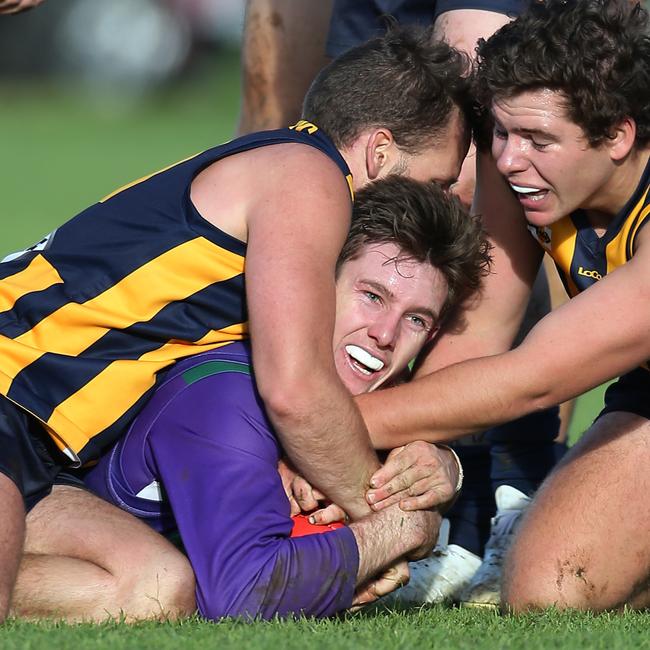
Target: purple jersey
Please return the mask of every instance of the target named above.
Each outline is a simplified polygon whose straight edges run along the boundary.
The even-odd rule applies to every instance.
[[[251,376],[250,349],[246,343],[233,343],[179,362],[168,374],[126,434],[86,476],[87,486],[104,498],[140,518],[162,533],[178,531],[196,575],[198,611],[209,619],[234,616],[269,618],[303,613],[309,616],[328,616],[351,606],[359,560],[356,541],[350,528],[298,538],[290,538],[292,523],[289,504],[277,470],[281,450]]]

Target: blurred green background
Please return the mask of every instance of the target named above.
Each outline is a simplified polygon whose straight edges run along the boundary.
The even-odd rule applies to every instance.
[[[59,224],[119,186],[234,136],[240,97],[239,44],[244,2],[220,0],[113,0],[108,4],[93,0],[49,0],[36,10],[13,17],[0,17],[0,172],[2,237],[0,243],[0,256],[32,244]],[[588,425],[602,405],[602,388],[580,400],[571,427],[572,439]],[[149,60],[161,62],[160,69],[149,69],[138,56],[144,49]],[[77,43],[80,31],[87,40]]]
[[[73,55],[60,52],[64,46],[43,42],[43,26],[49,29],[63,21],[64,7],[101,3],[90,0],[79,2],[50,0],[36,10],[17,16],[0,16],[0,59],[6,63],[0,68],[0,179],[2,194],[2,238],[0,252],[4,253],[29,245],[60,223],[121,185],[232,137],[235,129],[239,99],[239,52],[231,42],[198,43],[190,37],[190,50],[177,68],[167,71],[165,78],[155,78],[155,72],[142,71],[130,78],[124,72],[120,78],[102,76],[101,62],[87,72],[66,64],[65,57]],[[47,67],[38,55],[31,67],[24,62],[35,56],[34,50],[52,63]],[[111,60],[109,51],[105,65],[114,69],[126,63]],[[130,47],[118,36],[122,48]],[[131,38],[143,38],[142,34],[136,33]],[[165,7],[166,3],[149,3]],[[95,75],[90,83],[87,75]],[[15,66],[7,65],[8,58]]]

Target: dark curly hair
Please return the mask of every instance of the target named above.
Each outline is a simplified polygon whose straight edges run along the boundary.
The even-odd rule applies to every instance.
[[[647,33],[648,15],[641,5],[625,0],[537,0],[524,14],[503,27],[487,40],[480,39],[477,49],[479,65],[475,79],[477,99],[482,106],[488,108],[494,99],[511,97],[524,91],[547,88],[561,92],[565,99],[568,118],[582,128],[591,145],[595,146],[611,136],[612,128],[626,117],[634,118],[637,127],[636,144],[640,147],[646,146],[650,138],[650,39]]]
[[[436,184],[422,182],[398,175],[392,175],[363,187],[356,195],[349,234],[338,259],[337,273],[343,263],[359,256],[365,247],[373,244],[394,243],[401,249],[398,258],[429,263],[441,271],[448,285],[448,295],[440,314],[441,322],[469,295],[480,288],[482,278],[488,274],[491,260],[489,252],[490,247],[479,219],[469,215],[456,198],[446,193]]]
[[[432,28],[399,27],[392,23],[384,37],[374,38],[344,53],[323,69],[314,80],[304,100],[302,117],[322,128],[339,148],[349,145],[365,128],[386,127],[391,131],[397,145],[408,153],[418,153],[440,138],[444,137],[455,107],[469,117],[470,84],[468,78],[470,67],[469,58],[443,42],[434,42]]]

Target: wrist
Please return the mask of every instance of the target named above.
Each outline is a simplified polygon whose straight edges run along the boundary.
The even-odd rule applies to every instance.
[[[457,454],[453,448],[449,446],[444,444],[436,443],[436,446],[441,449],[448,451],[451,455],[454,461],[456,468],[456,481],[454,491],[452,497],[453,500],[460,492],[462,488],[464,479],[464,473],[461,461]]]

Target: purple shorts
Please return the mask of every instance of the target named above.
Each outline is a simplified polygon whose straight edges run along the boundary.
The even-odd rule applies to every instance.
[[[235,343],[179,362],[168,374],[126,434],[86,476],[86,485],[102,497],[145,521],[161,533],[170,534],[178,531],[196,575],[199,612],[210,620],[230,616],[264,619],[302,614],[309,616],[329,616],[351,606],[359,560],[356,541],[350,528],[290,539],[292,523],[289,504],[276,467],[282,450],[267,418],[251,374],[250,349],[246,343]]]

